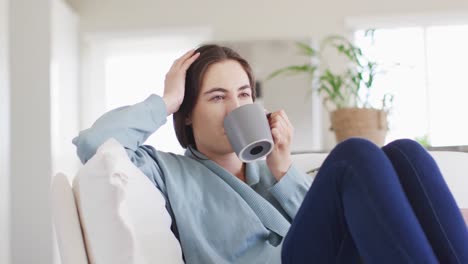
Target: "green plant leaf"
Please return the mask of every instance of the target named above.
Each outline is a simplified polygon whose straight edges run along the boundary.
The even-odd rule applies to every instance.
[[[338,108],[351,106],[364,107],[370,106],[369,101],[370,90],[375,80],[374,76],[379,73],[377,62],[371,60],[364,55],[362,49],[354,44],[345,37],[340,35],[330,35],[321,40],[320,49],[315,49],[305,42],[297,42],[296,44],[300,53],[310,58],[319,57],[321,62],[327,62],[322,58],[325,48],[330,47],[341,56],[347,60],[346,64],[347,68],[344,73],[334,73],[328,68],[324,68],[318,77],[317,89],[316,90],[323,100],[324,104],[330,106],[333,104]],[[275,71],[268,76],[267,80],[280,75],[306,74],[312,79],[318,70],[318,66],[313,66],[310,64],[288,66]],[[364,96],[360,91],[364,87],[367,89]],[[375,33],[366,31],[366,35]]]
[[[325,83],[321,85],[319,89],[320,93],[321,91],[325,91],[328,96],[331,100],[334,100],[336,96],[336,94],[329,89]]]
[[[294,65],[285,67],[277,70],[270,74],[267,78],[267,80],[269,80],[280,75],[293,75],[301,73],[307,73],[311,75],[314,73],[317,68],[318,67],[313,66],[309,64],[306,64],[302,65]]]
[[[318,52],[309,45],[303,42],[296,42],[296,44],[299,49],[301,53],[301,54],[312,57],[312,56],[316,56],[316,55]]]

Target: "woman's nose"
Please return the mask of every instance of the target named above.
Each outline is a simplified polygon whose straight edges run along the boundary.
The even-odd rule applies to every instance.
[[[237,108],[241,106],[241,104],[240,100],[236,98],[236,99],[231,100],[228,107],[227,111],[228,113]]]

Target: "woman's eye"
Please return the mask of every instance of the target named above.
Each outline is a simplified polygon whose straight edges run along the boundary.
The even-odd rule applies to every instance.
[[[211,99],[214,101],[219,101],[224,99],[224,96],[219,95],[214,97]]]
[[[242,93],[241,96],[244,97],[250,97],[250,94],[248,93]]]

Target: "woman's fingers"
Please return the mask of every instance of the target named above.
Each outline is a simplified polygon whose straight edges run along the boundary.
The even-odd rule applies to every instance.
[[[272,130],[272,134],[274,141],[275,144],[280,144],[281,142],[281,134],[277,128],[273,128]]]
[[[290,128],[293,129],[293,127],[288,118],[284,110],[280,110],[278,113],[279,118],[283,120],[286,125]]]
[[[200,53],[198,52],[194,54],[186,60],[185,60],[181,66],[181,70],[186,71],[187,71],[187,70],[190,66],[200,55]]]
[[[293,128],[293,127],[287,115],[284,110],[281,110],[281,117],[285,120],[289,127]]]
[[[294,130],[294,128],[290,122],[284,110],[282,110],[272,113],[271,114],[269,119],[270,123],[273,122],[275,122],[281,120],[289,129]]]
[[[293,128],[286,116],[285,112],[283,110],[276,112],[272,113],[269,119],[269,122],[274,140],[276,144],[285,143],[285,144],[291,141],[293,130]]]
[[[182,103],[185,95],[185,85],[186,71],[193,61],[199,57],[199,53],[194,54],[195,50],[192,49],[179,58],[175,60],[173,64],[169,70],[166,74],[164,84],[164,93],[163,97],[165,98],[167,102],[174,102],[168,108],[168,112],[173,113],[177,111]]]
[[[179,58],[174,61],[173,67],[177,68],[177,69],[181,68],[181,67],[185,61],[191,57],[195,53],[195,49],[192,49],[188,51],[183,55]]]

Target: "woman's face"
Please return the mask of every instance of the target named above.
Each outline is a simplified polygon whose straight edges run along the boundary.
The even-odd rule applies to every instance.
[[[211,65],[207,70],[204,76],[197,101],[191,115],[190,119],[193,129],[194,136],[197,147],[199,151],[205,154],[209,153],[219,155],[227,154],[234,152],[224,131],[223,122],[226,115],[234,109],[242,105],[253,103],[252,95],[252,91],[247,73],[237,61],[233,60],[226,60]]]

